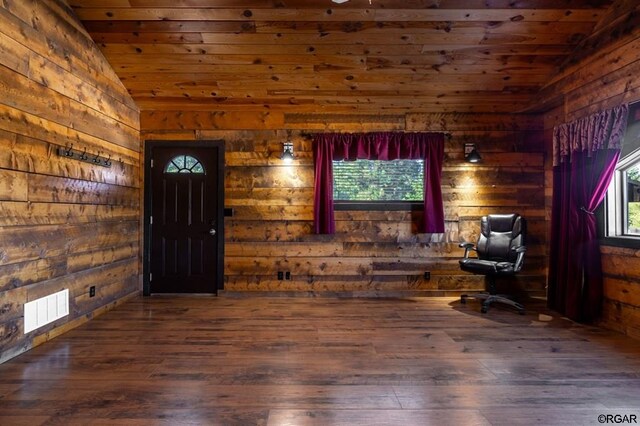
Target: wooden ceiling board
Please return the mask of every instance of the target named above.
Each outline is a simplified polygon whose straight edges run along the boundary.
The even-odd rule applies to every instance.
[[[266,111],[270,109],[287,112],[383,113],[396,114],[416,112],[509,112],[526,111],[542,88],[554,80],[579,46],[586,44],[602,22],[614,18],[618,4],[629,0],[526,0],[352,0],[340,5],[323,0],[69,0],[70,5],[140,107],[147,110],[192,109]]]
[[[432,8],[461,9],[510,8],[514,9],[529,8],[552,9],[579,9],[606,8],[611,4],[611,0],[458,0],[371,0],[352,0],[342,4],[337,4],[326,0],[322,2],[315,0],[68,0],[70,5],[77,8],[128,8],[132,7],[159,8],[281,8],[316,8],[320,5],[325,5],[329,8],[342,9],[357,8],[380,9],[419,9]]]
[[[408,21],[510,21],[553,22],[557,21],[576,22],[597,22],[604,14],[604,10],[598,9],[441,9],[290,9],[283,8],[265,9],[244,9],[240,8],[224,9],[200,8],[77,8],[76,13],[81,20],[86,21],[100,20],[105,21],[195,21],[241,21],[245,22],[262,21],[331,22],[365,22]]]

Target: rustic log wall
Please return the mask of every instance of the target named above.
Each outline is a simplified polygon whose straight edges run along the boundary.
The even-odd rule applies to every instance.
[[[69,8],[59,1],[1,0],[0,5],[0,363],[70,328],[113,306],[139,290],[139,111],[111,68]],[[25,335],[23,331],[23,304],[65,288],[70,290],[70,315]],[[112,158],[114,167],[109,168],[58,157],[55,150],[73,144],[73,148]],[[96,285],[96,297],[89,298],[89,287]]]
[[[546,228],[544,202],[544,161],[541,116],[490,114],[418,114],[386,115],[307,113],[293,113],[177,111],[143,111],[141,115],[142,138],[146,140],[165,139],[178,140],[221,139],[226,141],[226,207],[234,208],[234,216],[226,219],[225,287],[227,291],[275,291],[404,294],[453,295],[465,290],[480,290],[484,287],[483,277],[461,273],[457,263],[463,252],[457,245],[460,241],[478,239],[480,216],[490,212],[520,212],[528,219],[530,236],[525,270],[518,280],[522,288],[537,294],[544,294]],[[336,211],[337,234],[333,236],[312,235],[313,165],[309,132],[441,131],[452,134],[446,145],[443,181],[447,232],[443,234],[417,234],[416,217],[407,211]],[[476,142],[485,160],[481,165],[470,165],[463,160],[463,142]],[[285,166],[280,159],[283,141],[293,140],[296,158],[293,165]],[[292,280],[277,281],[277,271],[291,271]],[[431,273],[430,281],[423,278],[426,271]]]
[[[551,104],[560,106],[545,114],[545,141],[550,146],[551,140],[551,130],[555,124],[569,121],[627,102],[640,101],[640,55],[640,28],[638,24],[637,1],[622,1],[617,3],[617,8],[612,9],[599,26],[599,30],[585,41],[572,60],[567,62],[565,70],[555,77],[539,96],[540,105]],[[605,296],[602,325],[640,338],[640,257],[637,250],[602,246]],[[551,167],[547,171],[547,180],[551,182]]]

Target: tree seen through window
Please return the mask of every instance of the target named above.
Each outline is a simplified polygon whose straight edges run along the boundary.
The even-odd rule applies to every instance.
[[[424,160],[394,160],[390,161],[376,160],[357,160],[355,161],[333,161],[333,200],[352,201],[422,201],[424,188]]]

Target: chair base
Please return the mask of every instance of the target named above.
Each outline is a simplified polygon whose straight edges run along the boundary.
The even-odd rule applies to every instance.
[[[495,302],[502,303],[515,308],[521,316],[525,314],[525,309],[523,305],[515,301],[504,295],[493,294],[487,293],[478,293],[469,295],[465,294],[461,295],[461,303],[466,305],[466,299],[471,298],[482,301],[481,313],[487,313],[489,307],[491,303]]]

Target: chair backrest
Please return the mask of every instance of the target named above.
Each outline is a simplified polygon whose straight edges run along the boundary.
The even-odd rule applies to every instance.
[[[481,218],[481,233],[477,245],[478,258],[485,260],[515,262],[518,254],[512,249],[525,245],[525,220],[519,214],[491,214]]]

